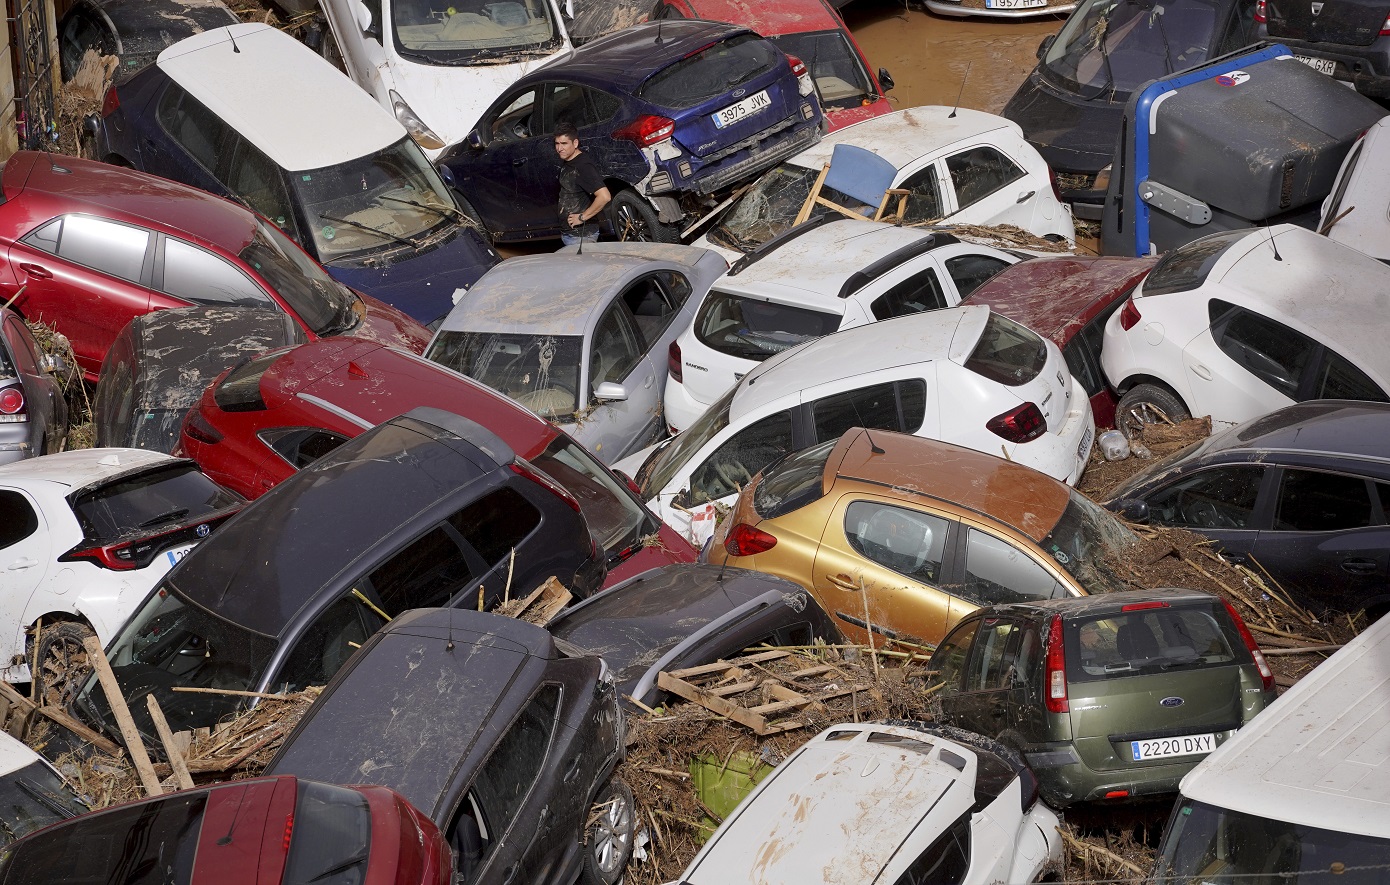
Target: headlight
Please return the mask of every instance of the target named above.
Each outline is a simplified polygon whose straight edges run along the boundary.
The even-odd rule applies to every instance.
[[[407,130],[411,137],[422,149],[431,150],[441,149],[445,147],[444,141],[426,125],[395,90],[391,90],[389,94],[392,104],[393,111],[397,119]]]

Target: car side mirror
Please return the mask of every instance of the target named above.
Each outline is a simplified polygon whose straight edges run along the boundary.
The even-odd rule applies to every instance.
[[[880,86],[883,92],[887,92],[895,88],[894,80],[888,70],[881,66],[878,71],[878,77]]]
[[[1045,56],[1053,43],[1056,35],[1048,35],[1042,39],[1036,52],[1036,57],[1039,61]]]
[[[627,400],[628,393],[623,385],[612,382],[602,382],[595,387],[594,392],[595,399],[601,402],[621,402]]]
[[[371,11],[367,5],[362,2],[358,2],[354,8],[354,13],[356,21],[361,31],[365,34],[374,38],[379,38],[379,29],[375,22]]]
[[[1139,524],[1148,524],[1150,517],[1150,509],[1147,501],[1135,498],[1124,498],[1109,503],[1105,507],[1128,521]]]
[[[41,357],[40,366],[41,370],[47,373],[58,375],[65,373],[67,366],[65,360],[60,356],[52,354],[46,354]]]
[[[683,488],[674,495],[672,501],[673,505],[683,509],[689,509],[693,506],[693,502],[689,488]]]
[[[480,129],[474,129],[467,136],[466,141],[469,147],[474,150],[481,150],[485,148],[488,142]]]

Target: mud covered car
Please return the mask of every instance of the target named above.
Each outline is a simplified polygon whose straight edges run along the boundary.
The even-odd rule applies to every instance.
[[[57,25],[60,69],[64,83],[73,80],[87,50],[94,50],[101,55],[118,57],[119,62],[112,75],[114,80],[124,80],[152,62],[162,50],[187,37],[210,29],[240,23],[238,16],[220,0],[75,0],[62,16]]]
[[[612,679],[603,660],[556,641],[542,628],[494,613],[423,608],[396,619],[368,641],[304,714],[268,767],[267,773],[390,787],[432,818],[453,849],[455,881],[478,885],[501,885],[509,882],[608,885],[620,882],[634,844],[636,813],[631,789],[611,775],[624,750],[624,726]]]

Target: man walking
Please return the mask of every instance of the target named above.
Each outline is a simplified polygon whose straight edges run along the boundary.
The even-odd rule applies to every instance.
[[[562,220],[562,241],[566,246],[582,242],[595,242],[598,238],[597,224],[587,230],[585,226],[596,221],[599,214],[610,201],[611,196],[596,162],[588,155],[580,150],[578,131],[572,123],[559,123],[554,136],[554,145],[561,162],[559,177],[559,213]]]

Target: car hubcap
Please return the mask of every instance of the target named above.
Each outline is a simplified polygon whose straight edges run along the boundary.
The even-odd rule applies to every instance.
[[[650,237],[643,219],[640,215],[629,206],[623,205],[618,208],[618,236],[621,241],[649,241]]]
[[[1135,437],[1142,433],[1143,428],[1148,425],[1167,424],[1171,425],[1175,423],[1161,408],[1152,403],[1140,402],[1128,408],[1125,415],[1129,426],[1124,428],[1127,437]]]
[[[593,843],[595,862],[604,873],[613,873],[625,855],[632,836],[633,810],[621,795],[614,795],[610,799],[595,826]]]

